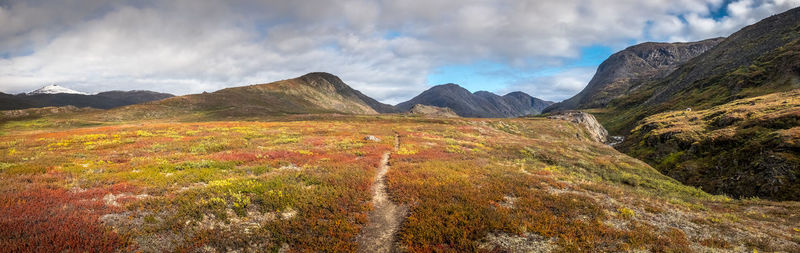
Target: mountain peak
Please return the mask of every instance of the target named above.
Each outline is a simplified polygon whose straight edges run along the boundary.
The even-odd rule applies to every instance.
[[[511,92],[503,96],[526,96],[530,97],[530,95],[524,92],[520,91],[513,91],[515,92]]]
[[[551,103],[533,98],[529,96],[514,96],[517,94],[525,94],[520,92],[510,96],[500,96],[494,93],[487,91],[477,91],[473,93],[462,87],[456,84],[450,83],[433,86],[424,92],[408,101],[398,104],[396,108],[406,111],[410,110],[415,104],[450,108],[461,117],[515,117],[533,114],[538,114]]]
[[[717,46],[725,38],[713,38],[695,42],[666,43],[658,42],[647,42],[631,46],[612,55],[598,66],[596,73],[581,92],[570,98],[554,105],[544,110],[546,112],[605,107],[613,100],[628,94],[647,82],[667,76],[680,66],[694,58]]]
[[[497,96],[497,94],[487,91],[481,90],[482,91],[477,91],[472,94],[483,96],[490,95],[490,96],[492,95]]]
[[[466,89],[457,84],[453,83],[447,83],[445,84],[436,85],[432,87],[430,88],[432,89],[453,89],[466,90]]]
[[[51,84],[38,89],[27,93],[28,95],[45,94],[72,94],[87,95],[91,95],[88,93],[82,92],[63,87],[56,84]]]
[[[313,78],[319,78],[328,80],[332,83],[334,82],[333,81],[337,80],[341,82],[341,79],[337,76],[333,74],[325,72],[311,72],[299,77],[302,78],[308,79]]]

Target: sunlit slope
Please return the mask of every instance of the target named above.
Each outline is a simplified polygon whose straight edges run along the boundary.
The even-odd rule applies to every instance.
[[[351,88],[336,76],[328,73],[314,72],[295,78],[263,84],[228,88],[214,92],[188,95],[176,97],[159,101],[116,109],[100,114],[101,118],[105,120],[119,120],[185,117],[194,118],[215,118],[276,115],[318,113],[371,114],[398,112],[393,106],[381,103]]]
[[[716,249],[727,251],[798,251],[799,204],[755,200],[739,201],[711,195],[668,178],[642,162],[590,140],[586,131],[572,123],[538,118],[497,120],[459,119],[435,119],[394,116],[318,116],[312,120],[266,122],[248,121],[218,122],[140,122],[83,127],[58,125],[69,121],[47,118],[18,122],[0,138],[0,248],[21,251],[37,249],[48,251],[103,249],[128,251],[229,250],[352,251],[358,248],[355,239],[367,223],[373,182],[382,154],[390,152],[387,188],[391,200],[409,209],[395,238],[399,248],[410,251],[456,250],[567,251],[624,251],[628,250],[681,251]],[[400,147],[393,148],[397,134]]]

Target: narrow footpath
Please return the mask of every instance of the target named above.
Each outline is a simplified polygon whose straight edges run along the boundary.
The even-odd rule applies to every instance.
[[[359,252],[397,252],[394,236],[407,212],[407,208],[396,204],[388,199],[385,182],[385,176],[390,168],[389,163],[391,152],[385,152],[382,157],[379,168],[372,187],[373,196],[372,201],[373,209],[368,216],[369,220],[367,225],[361,232],[357,239],[359,247]],[[395,139],[394,150],[396,151],[399,147],[399,135],[395,134]]]

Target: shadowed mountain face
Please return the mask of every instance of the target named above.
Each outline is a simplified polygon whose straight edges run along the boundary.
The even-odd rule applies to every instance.
[[[230,116],[252,116],[317,113],[372,114],[398,112],[393,106],[381,103],[351,88],[336,76],[328,73],[315,72],[304,75],[300,77],[269,83],[223,89],[215,92],[182,96],[122,109],[119,113],[125,111],[138,115],[133,117],[165,117],[185,113],[202,113],[225,117]]]
[[[532,97],[522,92],[513,92],[504,96],[500,96],[490,92],[484,91],[480,91],[473,93],[455,84],[445,84],[432,87],[408,101],[401,103],[396,106],[400,110],[407,111],[416,104],[450,108],[460,116],[465,117],[478,117],[493,118],[516,117],[534,114],[538,114],[546,107],[553,103]]]
[[[661,78],[671,73],[682,64],[714,47],[724,39],[722,38],[715,38],[697,42],[685,43],[658,43],[648,42],[629,47],[612,55],[599,66],[595,75],[585,88],[578,94],[564,101],[555,104],[545,110],[545,112],[567,110],[605,107],[611,100],[628,94],[644,83]]]
[[[108,109],[123,106],[141,103],[173,97],[171,94],[137,90],[138,91],[114,91],[104,92],[92,95],[84,94],[57,93],[53,94],[41,93],[20,94],[18,95],[0,94],[0,110],[7,110],[59,106],[91,107],[101,109]]]

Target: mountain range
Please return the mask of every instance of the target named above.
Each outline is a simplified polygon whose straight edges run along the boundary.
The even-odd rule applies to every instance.
[[[110,91],[92,94],[77,91],[56,85],[49,85],[28,93],[19,94],[15,95],[0,93],[0,110],[8,110],[60,106],[90,107],[100,109],[107,109],[174,97],[170,94],[143,90],[123,91]]]
[[[530,115],[540,114],[543,109],[553,103],[536,98],[522,92],[514,92],[501,96],[495,94],[487,91],[479,91],[472,93],[466,89],[458,85],[450,83],[450,84],[437,85],[423,92],[419,95],[405,102],[399,103],[396,107],[401,110],[406,111],[417,104],[450,108],[461,117],[493,117],[497,118],[508,117],[516,117]]]
[[[150,115],[163,114],[172,111],[213,111],[214,114],[230,116],[323,113],[370,114],[408,112],[416,104],[449,108],[459,115],[465,117],[481,117],[494,118],[515,117],[538,114],[552,103],[531,96],[523,92],[512,92],[502,96],[486,91],[471,92],[455,84],[448,84],[435,86],[412,99],[394,106],[379,102],[350,87],[334,74],[320,72],[313,72],[300,77],[269,83],[223,89],[215,92],[174,97],[168,94],[145,91],[113,91],[94,94],[88,94],[55,85],[47,86],[32,92],[16,95],[0,94],[0,109],[4,110],[67,105],[105,109],[154,101],[141,107],[153,107],[152,110],[144,110]]]

